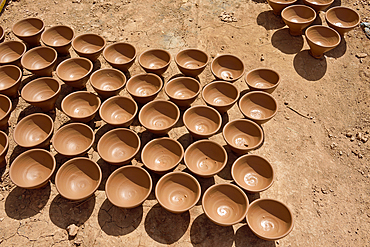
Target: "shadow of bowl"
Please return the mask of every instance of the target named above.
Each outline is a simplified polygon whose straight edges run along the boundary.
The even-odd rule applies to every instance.
[[[273,34],[271,38],[271,42],[274,47],[278,49],[282,52],[286,54],[294,54],[298,53],[302,49],[304,42],[302,36],[291,36],[289,32],[289,28],[284,28],[279,30],[278,30]]]
[[[309,50],[304,50],[300,52],[294,57],[293,63],[294,67],[294,68],[299,75],[303,78],[309,81],[317,81],[321,79],[325,74],[327,70],[327,62],[325,57],[318,59],[313,58],[309,53]]]

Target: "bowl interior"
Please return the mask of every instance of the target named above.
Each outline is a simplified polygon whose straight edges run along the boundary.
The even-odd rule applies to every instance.
[[[136,55],[136,50],[132,45],[125,43],[118,43],[108,46],[104,51],[104,56],[108,61],[108,62],[116,64],[125,64],[131,61]]]
[[[312,26],[306,30],[306,37],[318,46],[331,47],[338,45],[340,41],[340,35],[330,28],[323,26]]]
[[[191,98],[195,96],[199,93],[200,88],[200,84],[195,79],[184,77],[179,77],[172,80],[167,83],[165,88],[166,92],[169,96],[170,97],[176,99],[187,99]]]
[[[336,7],[338,8],[334,8],[327,11],[327,15],[326,15],[329,22],[336,26],[341,27],[351,27],[358,24],[360,18],[358,14],[353,10],[348,8],[344,8]]]
[[[274,86],[279,82],[280,78],[278,74],[274,71],[269,69],[257,69],[248,73],[246,79],[247,83],[253,87],[262,89],[265,88],[269,88]]]
[[[27,19],[21,20],[20,21],[15,24],[14,23],[13,29],[12,29],[15,34],[19,36],[32,36],[36,34],[41,30],[44,28],[44,24],[42,20],[35,18],[31,18]]]
[[[282,14],[281,14],[283,18],[293,23],[299,24],[300,23],[305,23],[313,20],[316,16],[316,12],[312,9],[306,6],[300,5],[302,6],[292,6],[282,11]]]
[[[135,102],[129,98],[125,97],[117,96],[119,97],[113,97],[104,102],[104,103],[101,107],[100,114],[103,120],[109,122],[107,123],[117,124],[124,123],[128,121],[134,117],[136,115],[138,108]]]
[[[25,46],[22,42],[16,41],[10,41],[0,44],[0,62],[5,63],[14,61],[20,58],[25,51],[26,51],[26,47]]]
[[[0,154],[2,154],[2,153],[6,148],[8,145],[8,140],[7,136],[4,132],[0,131]]]
[[[313,5],[325,5],[330,4],[335,0],[304,0],[307,2]]]
[[[18,67],[9,65],[5,65],[0,67],[0,90],[2,90],[10,87],[16,84],[20,79],[22,75],[22,73]]]
[[[144,97],[154,95],[159,92],[162,87],[162,82],[161,78],[153,74],[142,74],[133,77],[128,81],[127,86],[126,85],[128,91],[131,95]]]
[[[176,55],[176,61],[180,66],[185,68],[188,69],[198,69],[206,65],[208,61],[208,55],[206,54],[202,51],[195,49],[188,49],[180,52]]]
[[[276,102],[270,94],[256,91],[255,92],[251,92],[242,97],[239,103],[242,113],[249,117],[253,119],[266,119],[272,116],[276,113],[277,109],[277,104]]]
[[[11,102],[6,96],[2,95],[0,95],[0,119],[2,119],[10,110],[11,106]]]
[[[94,34],[85,34],[77,37],[73,40],[72,44],[73,48],[77,50],[79,52],[88,54],[97,52],[105,46],[105,41],[101,36]]]
[[[22,63],[26,68],[35,69],[39,69],[44,68],[48,66],[53,62],[54,62],[57,56],[56,52],[52,48],[46,47],[38,47],[32,49],[25,53],[23,57],[22,58]]]
[[[216,131],[220,128],[221,124],[221,118],[219,113],[215,110],[210,107],[205,106],[202,106],[198,107],[192,107],[187,110],[184,114],[183,120],[186,127],[193,132],[201,134],[208,134],[212,133]]]
[[[27,101],[40,102],[48,99],[55,95],[59,90],[60,86],[58,81],[52,78],[41,78],[32,81],[27,84],[22,90],[21,94],[23,98]]]
[[[91,75],[90,80],[91,84],[96,88],[101,90],[108,91],[116,90],[124,86],[126,82],[126,78],[124,74],[121,72],[115,69],[102,69],[95,72]]]
[[[213,71],[218,78],[221,78],[227,80],[234,80],[240,77],[244,72],[244,65],[242,61],[238,58],[234,56],[230,55],[220,55],[213,60],[211,67]]]
[[[208,84],[203,90],[203,94],[202,94],[204,99],[208,104],[218,106],[223,106],[231,104],[239,97],[239,93],[237,89],[234,85],[227,82],[215,82]]]
[[[146,127],[153,129],[164,129],[169,127],[176,123],[180,115],[179,110],[173,103],[166,101],[152,101],[144,106],[141,110],[139,115],[139,119],[142,124]]]
[[[44,43],[50,46],[58,47],[61,46],[66,45],[71,42],[74,36],[74,32],[70,27],[66,26],[56,26],[48,29],[44,31],[42,35],[42,39]]]
[[[62,102],[62,109],[68,116],[80,118],[90,116],[96,112],[100,105],[100,101],[99,99],[95,94],[87,92],[81,92],[83,91],[79,92],[73,93],[64,98]]]
[[[143,52],[139,58],[139,61],[142,66],[146,68],[153,69],[159,69],[165,67],[170,61],[171,57],[169,53],[163,50],[151,50]]]
[[[57,68],[57,75],[63,80],[69,81],[78,80],[88,75],[91,70],[92,70],[93,66],[91,62],[87,59],[81,58],[72,58],[66,60],[60,64]]]
[[[251,121],[245,120],[237,120],[228,123],[224,129],[224,136],[228,143],[237,148],[242,149],[249,149],[255,147],[261,143],[263,137],[262,136],[261,130],[256,124]]]

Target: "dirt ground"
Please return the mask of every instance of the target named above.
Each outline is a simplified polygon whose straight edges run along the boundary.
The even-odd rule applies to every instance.
[[[62,198],[55,189],[54,178],[46,188],[39,190],[26,190],[16,187],[10,180],[8,170],[11,163],[24,149],[15,145],[11,135],[15,126],[23,117],[40,109],[31,106],[21,99],[13,99],[14,110],[11,115],[8,133],[11,141],[7,159],[7,166],[1,170],[0,205],[0,246],[223,246],[370,246],[370,140],[370,116],[369,112],[370,84],[370,56],[359,59],[356,55],[369,52],[370,41],[359,27],[350,32],[337,48],[327,53],[324,59],[315,60],[308,53],[309,48],[304,37],[292,37],[279,17],[273,15],[271,9],[264,0],[175,0],[140,1],[128,0],[107,1],[99,0],[45,0],[41,1],[22,0],[9,2],[1,17],[0,23],[6,30],[6,40],[18,39],[11,33],[11,25],[22,18],[35,16],[43,19],[47,26],[63,24],[73,27],[77,35],[90,32],[103,35],[109,43],[121,41],[127,41],[137,47],[139,53],[149,48],[165,48],[173,55],[185,47],[201,48],[213,57],[218,54],[229,53],[237,55],[244,61],[247,71],[259,67],[271,67],[281,74],[281,84],[273,94],[279,105],[279,111],[274,119],[263,125],[265,140],[261,148],[252,152],[263,156],[273,163],[276,174],[276,180],[273,186],[265,192],[247,195],[251,201],[260,198],[273,198],[285,202],[293,211],[295,222],[294,230],[285,238],[274,242],[264,241],[255,236],[244,221],[231,227],[221,227],[210,222],[203,212],[200,202],[188,212],[178,215],[170,214],[158,204],[153,192],[142,206],[129,210],[122,210],[112,205],[106,198],[104,191],[105,182],[110,173],[116,168],[104,162],[96,153],[96,145],[89,151],[88,156],[99,163],[103,171],[103,181],[96,195],[83,203],[73,203]],[[229,150],[220,132],[210,138],[226,146],[229,156],[228,164],[225,169],[213,178],[199,179],[203,191],[214,183],[232,182],[231,167],[237,156]],[[370,2],[361,0],[335,0],[332,6],[348,6],[356,9],[364,21],[370,11]],[[55,131],[70,119],[61,112],[60,103],[63,97],[74,90],[63,84],[55,113],[48,114],[55,119]],[[180,141],[185,149],[193,140],[180,120],[169,136]],[[110,128],[97,116],[89,125],[95,129],[96,140]],[[144,130],[136,119],[130,128],[140,134],[143,145],[155,136]],[[236,104],[223,118],[223,124],[230,120],[243,117]],[[202,86],[214,80],[208,67],[199,77]],[[173,61],[164,76],[165,82],[179,73]],[[228,23],[221,20],[219,16],[223,11],[234,13],[236,21]],[[74,223],[79,229],[76,237],[70,238],[65,228]],[[249,90],[243,79],[234,82],[243,94]],[[94,69],[110,67],[101,56],[94,65]],[[143,71],[136,61],[127,76],[138,74]],[[50,151],[55,155],[59,166],[68,159],[56,154],[51,145]],[[29,72],[24,71],[22,86],[34,78]],[[326,25],[323,11],[314,23]],[[140,152],[132,163],[141,166]],[[199,96],[193,105],[205,104]],[[186,168],[182,162],[176,169],[181,171]],[[151,173],[155,184],[159,176]],[[162,91],[157,98],[167,98]],[[71,49],[71,57],[77,56]],[[128,95],[125,89],[120,95]],[[297,114],[287,106],[302,114]],[[94,90],[88,85],[88,91]]]

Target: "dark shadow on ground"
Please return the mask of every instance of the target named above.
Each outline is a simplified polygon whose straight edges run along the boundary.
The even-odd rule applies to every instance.
[[[324,57],[320,59],[316,59],[312,57],[309,53],[309,50],[304,50],[300,52],[294,57],[293,64],[296,71],[300,76],[309,81],[317,81],[321,79],[325,74],[327,70],[327,62],[325,56]]]
[[[248,225],[244,225],[237,230],[235,234],[235,246],[238,247],[248,246],[259,247],[272,247],[276,246],[275,241],[268,241],[258,238],[250,229]]]
[[[282,20],[281,17],[274,15],[272,10],[268,10],[270,11],[265,11],[260,13],[257,17],[257,24],[264,27],[267,30],[274,30],[279,29],[285,26],[285,24]]]
[[[301,36],[291,36],[288,28],[284,28],[284,29],[277,30],[272,36],[271,38],[271,42],[274,47],[278,49],[282,52],[286,54],[294,54],[298,53],[302,49],[304,42],[303,37]]]
[[[340,44],[335,48],[325,53],[326,56],[334,58],[339,58],[343,56],[346,52],[347,48],[347,43],[343,36],[341,39],[341,40]]]

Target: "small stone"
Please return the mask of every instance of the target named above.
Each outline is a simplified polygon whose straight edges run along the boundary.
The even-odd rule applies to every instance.
[[[356,138],[359,140],[363,139],[362,138],[362,134],[359,132],[357,133],[356,134]]]
[[[366,58],[367,56],[367,54],[365,53],[357,53],[356,56],[358,58]]]
[[[322,187],[321,190],[323,194],[328,194],[329,193],[326,188],[327,187]]]
[[[330,145],[331,149],[335,149],[333,148],[337,147],[337,144],[335,143],[333,143]]]
[[[339,151],[339,155],[343,155],[343,152],[341,151]]]
[[[355,137],[353,135],[350,140],[352,143],[355,139]]]
[[[363,155],[359,153],[358,156],[361,160],[363,157]]]
[[[350,137],[349,138],[353,136],[353,134],[349,132],[347,134],[346,132],[346,137]]]
[[[263,61],[265,60],[264,55],[262,53],[261,56],[260,60]]]
[[[331,138],[334,136],[332,134],[328,134],[328,137]]]
[[[289,116],[285,116],[286,120],[290,120],[290,117]]]
[[[361,140],[364,144],[365,143],[368,141],[368,138],[364,137],[362,137]]]
[[[284,104],[284,105],[288,105],[289,103],[285,101]]]
[[[78,227],[74,224],[70,225],[67,227],[67,229],[69,236],[73,236],[72,237],[76,236],[78,231]]]

